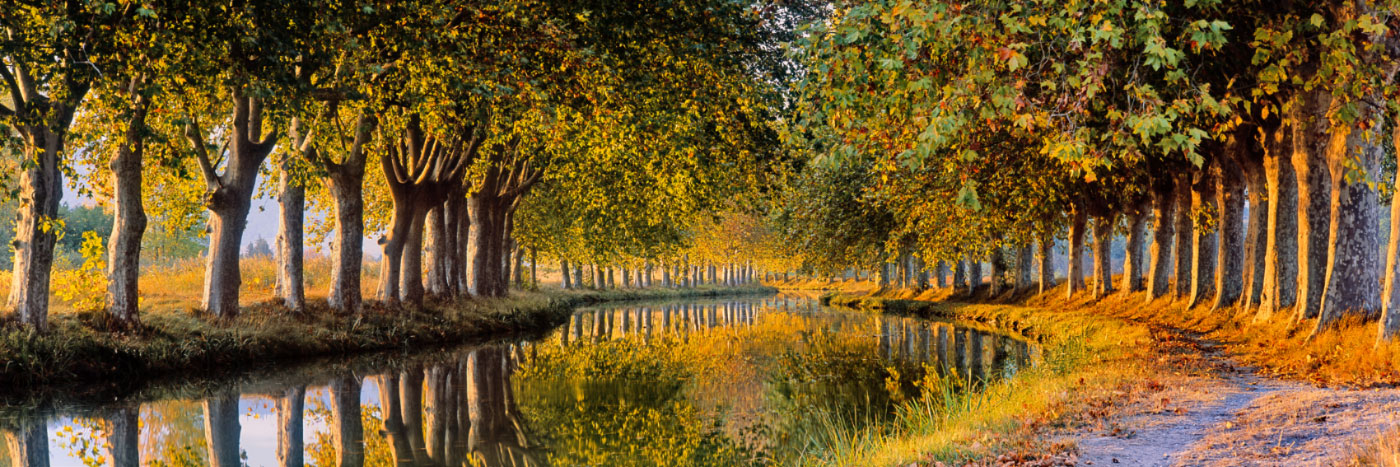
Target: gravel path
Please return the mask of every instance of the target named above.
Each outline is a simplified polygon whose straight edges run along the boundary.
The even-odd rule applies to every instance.
[[[1183,376],[1172,380],[1168,388],[1123,408],[1109,430],[1101,427],[1074,435],[1079,454],[1079,465],[1108,466],[1312,466],[1345,464],[1359,447],[1400,425],[1400,389],[1365,390],[1328,389],[1260,377],[1233,366],[1208,343],[1196,342],[1208,363],[1222,369],[1212,376]]]

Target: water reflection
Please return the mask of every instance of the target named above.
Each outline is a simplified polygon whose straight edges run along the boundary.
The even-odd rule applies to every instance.
[[[939,383],[967,390],[1011,375],[1031,360],[1032,348],[1022,340],[945,322],[829,310],[806,297],[781,296],[762,299],[652,303],[579,309],[552,334],[541,339],[459,349],[426,351],[407,357],[298,369],[250,378],[205,392],[104,404],[0,410],[0,465],[201,465],[474,466],[595,465],[714,465],[786,463],[800,455],[819,416],[874,423],[889,416],[896,405]]]

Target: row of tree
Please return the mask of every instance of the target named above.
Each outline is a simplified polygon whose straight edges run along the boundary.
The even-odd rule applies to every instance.
[[[357,313],[361,307],[362,238],[382,231],[383,256],[377,298],[388,304],[421,304],[427,294],[452,297],[505,295],[513,252],[517,266],[527,247],[553,257],[614,263],[620,258],[679,258],[712,212],[763,179],[778,139],[772,125],[789,75],[780,44],[805,9],[712,0],[649,2],[518,0],[395,1],[365,0],[204,2],[187,0],[119,1],[56,0],[20,3],[1,10],[0,125],[4,153],[18,161],[19,180],[8,180],[19,199],[13,284],[7,305],[25,326],[44,330],[64,177],[111,208],[115,218],[108,243],[107,306],[115,323],[137,324],[141,249],[150,211],[173,232],[203,224],[209,238],[203,306],[213,317],[230,318],[239,314],[240,248],[258,186],[279,202],[277,297],[293,312],[305,309],[303,253],[308,241],[330,236],[334,266],[328,304],[339,313]]]
[[[1016,264],[1016,282],[1030,281],[1032,256],[1040,256],[1042,284],[1053,278],[1053,247],[1060,238],[1068,244],[1070,294],[1146,291],[1148,300],[1172,294],[1188,304],[1249,310],[1261,321],[1285,317],[1323,330],[1348,314],[1380,320],[1381,341],[1400,331],[1397,247],[1400,231],[1400,198],[1393,198],[1397,107],[1395,73],[1400,65],[1400,2],[1317,1],[1313,2],[1112,0],[1100,2],[837,2],[831,21],[803,36],[801,61],[810,72],[800,86],[798,110],[783,136],[807,162],[789,181],[772,218],[809,269],[835,272],[850,264],[943,260]],[[1117,285],[1111,276],[1114,238],[1124,237],[1123,277]],[[1391,196],[1390,244],[1382,244],[1385,220],[1379,203]],[[1092,267],[1085,267],[1086,237],[1092,235]]]

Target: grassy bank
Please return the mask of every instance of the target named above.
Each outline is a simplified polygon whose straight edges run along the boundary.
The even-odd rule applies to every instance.
[[[368,305],[361,317],[337,316],[325,309],[323,300],[312,302],[307,313],[299,316],[287,314],[281,307],[269,304],[246,307],[240,317],[230,321],[214,320],[188,308],[164,307],[144,311],[140,330],[111,332],[100,313],[68,312],[51,314],[51,330],[38,335],[6,322],[0,329],[0,384],[5,397],[20,397],[55,386],[92,393],[121,392],[145,379],[174,373],[189,374],[219,372],[280,360],[490,339],[517,333],[542,330],[560,323],[574,307],[600,302],[773,292],[772,288],[751,286],[732,288],[586,290],[527,292],[516,291],[508,298],[431,303],[417,311],[392,310]]]
[[[1081,310],[1059,311],[1013,305],[942,302],[847,293],[826,296],[832,305],[855,307],[870,310],[976,322],[994,328],[1030,337],[1041,345],[1043,360],[1012,378],[993,383],[979,391],[956,392],[934,389],[900,407],[894,425],[852,431],[835,424],[826,429],[841,433],[830,436],[847,442],[830,447],[831,457],[825,460],[829,465],[906,465],[912,462],[961,462],[1005,456],[1020,458],[1052,458],[1071,449],[1044,435],[1060,428],[1103,422],[1107,407],[1118,404],[1125,398],[1160,387],[1142,383],[1157,371],[1161,351],[1150,327],[1122,319],[1108,318]]]

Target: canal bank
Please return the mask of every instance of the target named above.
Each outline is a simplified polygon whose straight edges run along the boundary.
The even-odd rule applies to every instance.
[[[389,309],[368,305],[359,316],[335,316],[321,304],[300,315],[288,314],[283,308],[269,304],[249,306],[234,320],[214,320],[192,310],[153,310],[143,314],[141,327],[133,331],[109,331],[102,314],[72,313],[54,316],[48,333],[38,334],[6,324],[0,331],[0,397],[12,400],[51,396],[55,392],[91,396],[128,393],[147,380],[177,373],[183,376],[214,374],[277,361],[461,343],[546,330],[558,325],[574,307],[611,302],[688,297],[770,294],[777,289],[757,285],[734,287],[654,288],[644,289],[513,291],[511,297],[427,303],[422,310]]]

